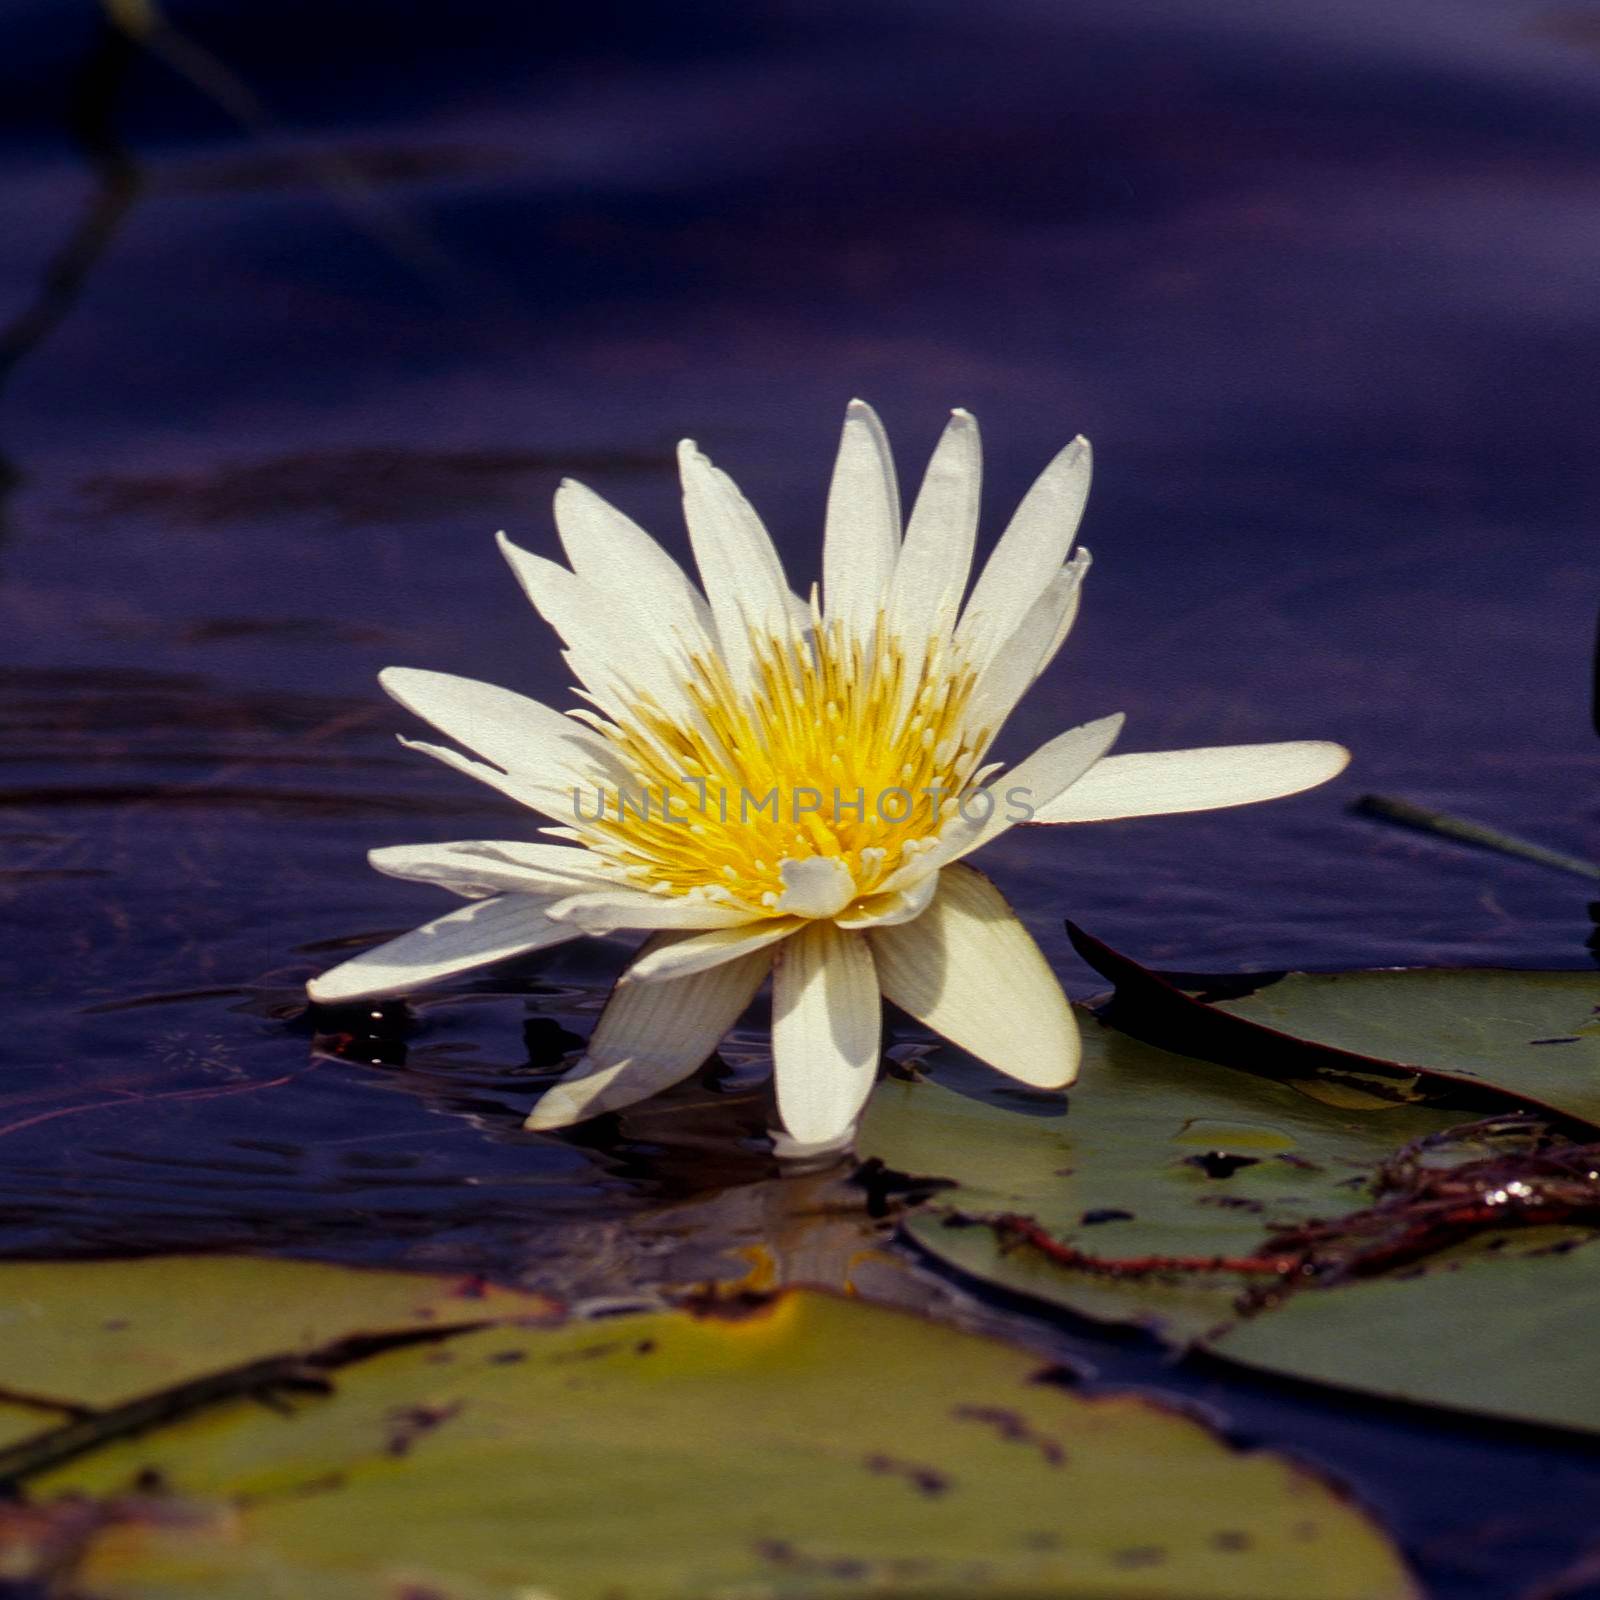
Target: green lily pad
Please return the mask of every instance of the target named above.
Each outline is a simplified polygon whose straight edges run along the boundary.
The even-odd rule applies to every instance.
[[[1053,1237],[1114,1262],[1154,1256],[1201,1258],[1245,1255],[1278,1227],[1358,1209],[1375,1166],[1403,1143],[1444,1131],[1462,1119],[1457,1113],[1370,1098],[1356,1107],[1336,1107],[1289,1084],[1174,1054],[1111,1029],[1084,1013],[1084,1065],[1068,1098],[1022,1089],[951,1049],[934,1054],[935,1078],[879,1084],[857,1146],[899,1171],[956,1180],[933,1207],[912,1215],[905,1229],[917,1243],[951,1266],[1100,1321],[1140,1324],[1176,1343],[1186,1343],[1232,1317],[1234,1302],[1252,1280],[1226,1271],[1134,1276],[1065,1269],[989,1227],[967,1223],[969,1215],[1026,1215]]]
[[[69,1408],[101,1409],[229,1367],[270,1357],[304,1355],[354,1334],[463,1325],[516,1317],[555,1316],[561,1309],[546,1297],[466,1279],[360,1269],[302,1261],[213,1256],[180,1256],[108,1261],[0,1263],[0,1391],[49,1399]]]
[[[376,1354],[342,1368],[325,1395],[212,1403],[29,1480],[27,1505],[0,1525],[0,1569],[24,1576],[29,1552],[57,1561],[57,1581],[102,1600],[398,1600],[714,1600],[865,1595],[1068,1596],[1188,1600],[1379,1600],[1416,1594],[1399,1556],[1363,1513],[1306,1469],[1266,1452],[1233,1449],[1198,1422],[1137,1396],[1085,1398],[1062,1387],[1029,1353],[906,1314],[824,1294],[794,1291],[752,1307],[630,1315],[557,1327],[499,1326]],[[185,1316],[203,1319],[209,1307],[191,1297]]]
[[[1591,1225],[1600,1208],[1600,1146],[1555,1141],[1520,1123],[1463,1127],[1459,1109],[1359,1095],[1339,1105],[1303,1076],[1277,1078],[1159,1049],[1085,1016],[1083,1072],[1064,1109],[948,1050],[930,1057],[934,1078],[882,1085],[863,1129],[862,1150],[899,1170],[954,1181],[903,1226],[933,1256],[974,1277],[1104,1322],[1139,1324],[1166,1341],[1281,1375],[1497,1417],[1600,1432],[1600,1346],[1584,1331],[1600,1290],[1600,1244]],[[1596,989],[1583,975],[1522,974],[1535,998],[1518,1000],[1511,974],[1491,974],[1480,1001],[1466,974],[1449,974],[1448,1002],[1403,1014],[1457,1025],[1471,1072],[1492,1056],[1507,1079],[1579,1110],[1577,1092],[1521,1078],[1550,1046],[1513,1046],[1531,1016],[1567,1015],[1578,1029]],[[1306,980],[1316,998],[1357,993],[1365,980],[1424,974],[1358,974],[1342,980]],[[1347,1033],[1319,1027],[1336,1048],[1368,1049],[1379,1040],[1350,1022]],[[1426,989],[1422,984],[1377,985],[1394,1000],[1387,1038],[1400,1038],[1401,996]],[[1389,1169],[1394,1209],[1375,1213],[1374,1177]],[[1397,1050],[1398,1062],[1423,1070],[1454,1058]],[[1411,1188],[1393,1162],[1398,1151],[1422,1141],[1410,1157]],[[1296,992],[1291,979],[1232,1005]],[[1502,1204],[1519,1226],[1485,1227]]]
[[[1342,1284],[1296,1296],[1267,1314],[1237,1322],[1209,1342],[1209,1348],[1231,1361],[1280,1374],[1404,1400],[1567,1429],[1600,1430],[1600,1361],[1594,1339],[1595,1306],[1600,1303],[1600,1248],[1592,1243],[1566,1252],[1567,1238],[1556,1234],[1518,1240],[1513,1250],[1490,1250],[1484,1241],[1452,1253],[1417,1276]]]
[[[1561,1123],[1576,1137],[1600,1137],[1600,984],[1593,973],[1431,969],[1361,971],[1341,974],[1268,974],[1255,981],[1184,979],[1153,972],[1068,922],[1068,933],[1078,953],[1117,986],[1106,1016],[1127,1031],[1154,1044],[1271,1076],[1392,1098],[1423,1100],[1484,1114],[1519,1109]],[[1242,981],[1249,990],[1232,998],[1215,994],[1219,984],[1234,988]]]
[[[1238,998],[1213,1002],[1214,1009],[1299,1039],[1429,1072],[1444,1071],[1541,1102],[1573,1118],[1600,1125],[1600,976],[1592,972],[1522,972],[1503,970],[1401,970],[1326,974],[1290,973]]]
[[[287,1260],[198,1256],[72,1263],[0,1262],[0,1451],[84,1415],[267,1358],[292,1359],[365,1333],[429,1330],[507,1318],[556,1316],[561,1308],[546,1297],[470,1280],[366,1270]]]

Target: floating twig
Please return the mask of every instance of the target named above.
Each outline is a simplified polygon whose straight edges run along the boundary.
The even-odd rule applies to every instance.
[[[1352,810],[1438,836],[1520,858],[1592,880],[1600,880],[1600,865],[1555,850],[1486,825],[1390,796],[1365,794],[1353,803]]]

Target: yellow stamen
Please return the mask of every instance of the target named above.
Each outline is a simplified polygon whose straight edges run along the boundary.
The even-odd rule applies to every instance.
[[[970,784],[980,751],[963,726],[975,676],[958,652],[930,646],[914,682],[906,683],[906,655],[879,619],[874,646],[866,649],[837,624],[753,641],[753,684],[742,694],[719,657],[695,656],[684,690],[697,716],[676,719],[649,701],[599,728],[640,787],[634,794],[587,794],[577,821],[585,843],[621,867],[669,893],[684,894],[711,887],[757,914],[771,914],[785,892],[781,863],[825,855],[842,861],[865,898],[918,846],[939,833],[951,801]]]

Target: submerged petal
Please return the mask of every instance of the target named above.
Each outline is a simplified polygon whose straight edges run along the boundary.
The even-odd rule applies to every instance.
[[[459,974],[502,959],[558,944],[578,936],[583,930],[549,921],[544,912],[547,901],[531,895],[509,894],[478,901],[337,965],[306,984],[311,1000],[329,1004],[404,994],[422,985]]]
[[[1215,809],[1284,797],[1314,787],[1336,776],[1351,760],[1348,749],[1324,740],[1275,743],[1129,754],[1105,758],[1064,791],[1038,806],[1032,820],[1039,823],[1084,822]]]
[[[827,1143],[851,1129],[874,1083],[879,1059],[881,1008],[872,955],[863,936],[843,931],[828,922],[816,920],[781,946],[775,965],[772,1032],[778,1108],[785,1130],[802,1144]]]
[[[704,1062],[756,993],[770,966],[770,952],[763,950],[665,983],[618,983],[580,1060],[536,1105],[524,1124],[531,1130],[552,1130],[635,1103],[685,1078]],[[682,935],[658,934],[645,944],[641,960],[670,947]]]
[[[968,867],[954,864],[941,872],[939,889],[927,911],[914,921],[868,932],[879,982],[886,997],[939,1034],[1000,1071],[1035,1087],[1060,1088],[1072,1082],[1078,1071],[1080,1041],[1073,1011],[1041,951],[990,880]]]

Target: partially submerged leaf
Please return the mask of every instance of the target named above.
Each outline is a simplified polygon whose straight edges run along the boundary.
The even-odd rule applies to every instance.
[[[1067,1596],[1188,1600],[1398,1600],[1416,1593],[1400,1558],[1363,1513],[1307,1470],[1267,1452],[1235,1450],[1197,1421],[1135,1396],[1084,1398],[1051,1381],[1031,1354],[898,1312],[817,1293],[792,1292],[736,1314],[665,1312],[546,1328],[496,1326],[433,1346],[391,1350],[343,1369],[333,1392],[275,1410],[237,1399],[120,1443],[29,1483],[34,1507],[125,1507],[96,1521],[73,1551],[70,1585],[101,1600],[386,1600],[424,1594],[442,1600],[738,1600],[750,1596]],[[165,1520],[126,1498],[138,1483],[170,1510]]]
[[[352,1335],[472,1324],[499,1319],[556,1315],[560,1308],[545,1296],[498,1287],[474,1278],[444,1278],[289,1260],[212,1256],[181,1256],[108,1261],[0,1263],[0,1323],[6,1333],[0,1363],[0,1392],[44,1398],[71,1407],[104,1408],[217,1371],[270,1357],[303,1355]]]
[[[1215,1009],[1290,1037],[1391,1062],[1406,1069],[1477,1081],[1505,1094],[1523,1096],[1573,1119],[1600,1127],[1600,975],[1590,972],[1398,969],[1329,974],[1290,973],[1243,996],[1214,1002]]]
[[[1112,1263],[1158,1256],[1198,1259],[1247,1255],[1276,1228],[1358,1209],[1377,1163],[1406,1142],[1443,1131],[1460,1117],[1437,1109],[1376,1100],[1348,1110],[1331,1107],[1280,1082],[1169,1053],[1083,1016],[1083,1065],[1069,1098],[1017,1089],[951,1050],[937,1052],[933,1080],[881,1083],[862,1129],[859,1148],[897,1170],[957,1180],[958,1186],[907,1220],[906,1229],[919,1244],[954,1267],[1100,1320],[1138,1323],[1180,1344],[1231,1318],[1234,1301],[1253,1281],[1225,1271],[1171,1274],[1065,1271],[991,1227],[964,1225],[961,1214],[1027,1216],[1054,1237]]]
[[[1143,966],[1068,923],[1075,950],[1117,987],[1105,1016],[1132,1034],[1174,1050],[1303,1084],[1316,1094],[1318,1081],[1346,1084],[1399,1099],[1423,1099],[1483,1115],[1519,1108],[1562,1125],[1576,1137],[1600,1137],[1600,985],[1592,973],[1404,969],[1331,974],[1268,974],[1234,997],[1208,999]]]
[[[903,1224],[908,1235],[939,1260],[984,1280],[1102,1321],[1136,1323],[1177,1347],[1195,1346],[1284,1375],[1539,1423],[1600,1431],[1600,1344],[1580,1332],[1586,1293],[1591,1314],[1600,1275],[1600,1144],[1572,1142],[1519,1113],[1462,1125],[1459,1111],[1370,1097],[1339,1106],[1286,1081],[1164,1051],[1085,1018],[1083,1072],[1066,1108],[1003,1086],[952,1051],[933,1055],[936,1078],[882,1086],[863,1131],[862,1150],[901,1170],[955,1181]],[[1472,1012],[1472,989],[1457,987],[1455,1010]]]
[[[1294,1297],[1268,1314],[1238,1322],[1210,1342],[1210,1348],[1231,1361],[1294,1378],[1322,1382],[1390,1398],[1443,1406],[1517,1421],[1600,1432],[1600,1361],[1594,1336],[1595,1307],[1600,1304],[1600,1245],[1576,1247],[1563,1232],[1547,1236],[1531,1234],[1510,1246],[1504,1237],[1473,1242],[1415,1275],[1339,1285]]]

